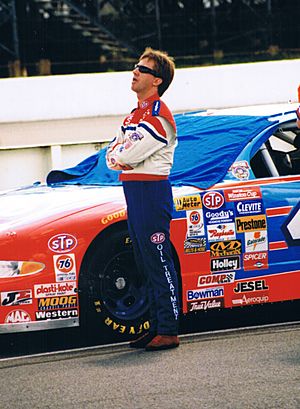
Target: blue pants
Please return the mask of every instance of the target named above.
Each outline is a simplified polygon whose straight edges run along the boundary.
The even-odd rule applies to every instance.
[[[177,274],[174,267],[170,242],[170,224],[173,205],[172,192],[169,180],[162,181],[133,181],[123,182],[123,187],[127,205],[129,233],[133,244],[134,253],[139,272],[146,276],[148,284],[148,295],[150,307],[150,313],[151,331],[161,335],[178,335],[178,329],[179,307]]]

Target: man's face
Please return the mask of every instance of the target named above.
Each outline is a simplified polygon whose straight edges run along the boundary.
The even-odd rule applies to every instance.
[[[133,77],[131,85],[131,89],[139,95],[145,95],[151,90],[156,88],[157,81],[161,80],[149,73],[143,73],[137,68],[136,67],[133,71]],[[138,62],[139,67],[140,66],[144,66],[154,70],[154,61],[147,59],[143,59]]]

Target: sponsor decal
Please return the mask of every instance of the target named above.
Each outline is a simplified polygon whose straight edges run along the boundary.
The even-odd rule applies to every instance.
[[[65,310],[43,311],[38,311],[35,313],[37,322],[38,321],[53,320],[58,319],[62,319],[76,317],[78,316],[78,310],[76,309],[67,309]]]
[[[259,291],[268,290],[269,288],[266,284],[265,280],[252,280],[254,281],[249,281],[237,282],[236,286],[233,291],[236,293],[251,292],[255,291]]]
[[[262,201],[246,200],[248,201],[236,201],[235,206],[236,212],[238,216],[242,216],[254,214],[262,214],[264,211],[264,209]]]
[[[54,296],[71,295],[76,294],[75,289],[76,291],[76,281],[72,282],[60,283],[40,284],[34,285],[34,294],[35,298],[40,298]]]
[[[214,288],[209,288],[193,290],[188,290],[187,293],[187,301],[192,301],[202,299],[209,299],[213,298],[222,297],[224,296],[224,287],[212,287]]]
[[[51,251],[58,253],[65,253],[70,251],[74,249],[77,245],[77,240],[74,236],[70,234],[66,234],[62,233],[63,234],[58,234],[50,238],[48,242],[48,246]]]
[[[238,218],[236,220],[236,231],[239,233],[250,231],[261,230],[266,230],[267,226],[266,221],[266,216],[264,215],[255,215],[253,216],[244,217]]]
[[[137,335],[142,333],[144,331],[149,331],[150,327],[150,322],[146,321],[141,324],[136,326],[132,326],[124,325],[115,321],[109,317],[106,317],[104,321],[104,322],[107,326],[111,327],[113,331],[116,331],[123,334],[133,335]]]
[[[224,190],[224,194],[226,199],[226,201],[237,201],[244,200],[261,199],[262,197],[261,191],[259,187],[251,187],[247,188],[229,189]]]
[[[240,180],[248,180],[250,172],[249,171],[249,165],[247,161],[237,161],[239,162],[235,162],[229,169],[229,173],[231,170],[232,175],[236,178]]]
[[[211,243],[210,246],[210,253],[211,257],[218,257],[241,254],[242,250],[242,245],[240,240],[232,240],[230,241],[226,241]]]
[[[118,211],[108,215],[101,218],[101,223],[105,225],[106,224],[113,221],[126,216],[126,210],[124,209],[119,211]]]
[[[165,240],[165,234],[161,232],[157,232],[157,233],[152,234],[150,238],[151,242],[155,244],[160,244],[164,242]]]
[[[129,136],[129,138],[132,142],[136,142],[142,140],[144,137],[145,136],[141,133],[137,131],[134,131],[136,132],[132,132]]]
[[[187,236],[190,237],[204,236],[205,233],[203,219],[203,213],[202,209],[200,210],[196,210],[188,211],[186,212],[187,218]]]
[[[174,203],[176,211],[189,210],[199,209],[202,208],[202,204],[200,194],[185,196],[174,198]]]
[[[207,226],[208,241],[222,241],[231,240],[236,238],[235,230],[235,226],[234,223],[225,223],[227,224],[223,224],[211,225]]]
[[[220,192],[216,191],[211,191],[204,194],[202,199],[203,203],[204,206],[208,209],[217,209],[221,207],[224,203],[224,197]]]
[[[205,213],[205,217],[207,224],[211,224],[224,223],[234,222],[234,211],[230,209],[221,209],[223,210],[210,211],[206,211]]]
[[[187,303],[189,312],[198,311],[205,311],[210,309],[219,308],[223,308],[224,306],[224,299],[222,298],[216,298],[218,299],[213,299],[205,300],[190,302]]]
[[[265,230],[257,230],[259,231],[249,232],[245,232],[245,252],[265,251],[268,250],[268,246],[267,231]]]
[[[30,290],[20,290],[18,291],[2,292],[1,295],[1,306],[13,306],[27,304],[32,304],[32,291]]]
[[[232,303],[234,306],[247,305],[257,304],[266,303],[269,301],[269,297],[266,295],[252,296],[247,296],[244,294],[242,298],[234,299],[233,298]]]
[[[187,238],[184,242],[184,253],[188,254],[192,254],[206,251],[206,239],[205,237],[201,237],[199,238]]]
[[[141,104],[141,108],[144,109],[149,105],[149,102],[147,101],[143,101]]]
[[[213,284],[220,284],[233,283],[235,278],[235,272],[231,272],[229,273],[218,274],[206,275],[200,275],[198,278],[198,282],[196,286],[201,287]]]
[[[124,146],[123,144],[120,148],[119,146],[119,150],[120,154],[123,150],[127,150],[130,149],[133,145],[134,142],[131,140],[127,138],[126,138],[124,142]]]
[[[223,271],[234,270],[240,269],[240,256],[232,256],[230,257],[229,257],[212,258],[210,262],[211,270],[211,272]]]
[[[4,322],[8,324],[23,323],[29,322],[31,321],[31,317],[30,316],[26,311],[19,309],[18,310],[14,310],[12,311],[8,314],[7,315]]]
[[[55,297],[39,298],[38,301],[38,310],[46,310],[61,309],[72,308],[77,307],[77,296],[75,295],[71,295],[67,296],[59,296]]]
[[[54,268],[56,277],[56,281],[72,281],[76,280],[76,272],[75,255],[73,254],[64,254],[62,255],[55,255],[53,256]]]
[[[243,256],[243,266],[245,271],[252,270],[260,269],[264,269],[268,268],[268,252],[253,252],[249,253],[245,253]]]

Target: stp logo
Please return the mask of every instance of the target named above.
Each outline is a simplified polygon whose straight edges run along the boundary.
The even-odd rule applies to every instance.
[[[49,239],[48,244],[49,249],[57,253],[64,253],[69,251],[75,248],[77,244],[77,240],[73,235],[67,234],[58,234]]]
[[[211,209],[217,209],[221,207],[224,203],[224,198],[222,194],[217,191],[212,191],[204,194],[203,199],[203,203],[206,208]]]
[[[151,239],[150,237],[152,243],[157,244],[163,243],[165,240],[165,234],[161,232],[156,232],[158,233],[154,233],[151,237]]]

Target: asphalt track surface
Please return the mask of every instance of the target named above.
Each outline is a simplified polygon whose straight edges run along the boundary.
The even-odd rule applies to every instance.
[[[0,360],[1,379],[0,388],[0,409],[64,408],[134,409],[243,409],[300,409],[300,322],[284,324],[182,335],[180,347],[172,350],[149,352],[142,350],[131,350],[126,343],[120,344],[83,348],[73,350],[4,359]]]

